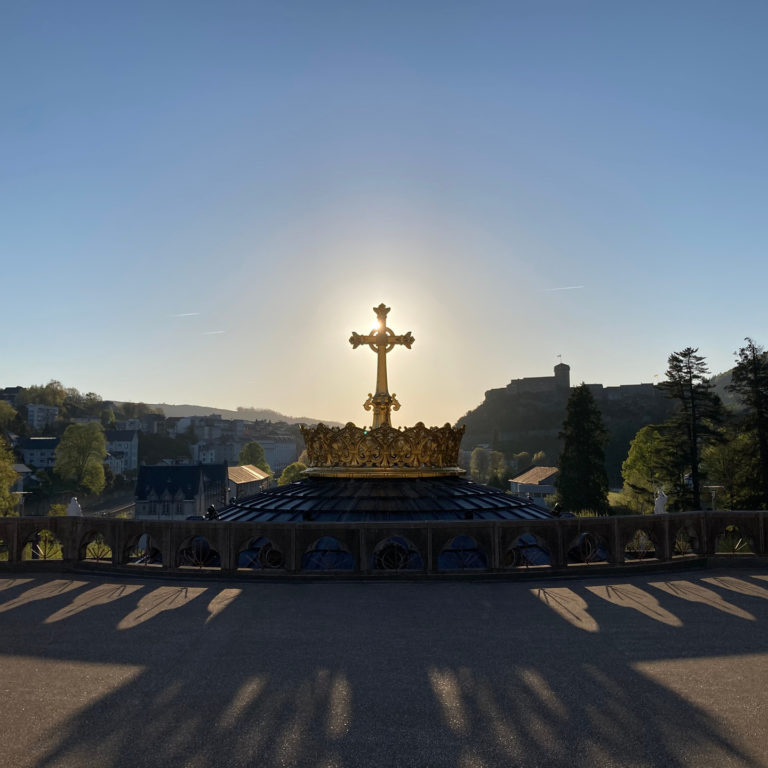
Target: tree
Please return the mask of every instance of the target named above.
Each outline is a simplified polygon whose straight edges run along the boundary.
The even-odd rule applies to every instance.
[[[7,402],[0,399],[0,429],[6,430],[10,429],[12,423],[17,415],[17,411]]]
[[[530,453],[526,451],[524,451],[517,453],[513,454],[512,458],[517,472],[521,472],[526,469],[531,465],[531,457]]]
[[[572,391],[566,407],[566,416],[559,437],[564,442],[559,461],[559,474],[557,480],[557,500],[565,509],[573,512],[586,511],[596,514],[607,514],[609,507],[607,498],[608,486],[604,452],[608,437],[600,412],[588,387],[583,383]]]
[[[506,456],[501,452],[478,446],[472,452],[470,460],[470,477],[476,482],[488,484],[502,488],[507,488],[508,472]]]
[[[703,356],[698,355],[698,348],[687,347],[679,352],[674,352],[669,356],[665,382],[660,385],[668,397],[677,401],[678,412],[664,426],[679,437],[685,463],[690,473],[690,497],[694,509],[701,509],[701,495],[700,450],[704,441],[715,438],[717,425],[722,419],[722,407],[719,399],[712,391],[712,385],[708,377],[709,371]],[[683,491],[688,495],[685,485]]]
[[[671,496],[677,492],[678,484],[676,478],[674,457],[671,444],[660,425],[649,425],[640,429],[631,442],[627,457],[622,465],[623,493],[626,504],[631,510],[641,513],[653,511],[656,490],[662,489]]]
[[[118,405],[118,410],[119,418],[124,419],[141,418],[149,414],[156,413],[162,415],[162,410],[158,409],[154,409],[142,402],[135,403],[133,402],[123,402]]]
[[[472,450],[470,461],[470,475],[473,480],[480,483],[486,482],[490,468],[490,450],[479,446]]]
[[[245,444],[241,450],[239,456],[240,465],[244,465],[249,464],[257,467],[272,476],[273,472],[266,461],[264,449],[258,441],[252,441]]]
[[[302,474],[307,467],[304,463],[298,461],[290,464],[283,470],[278,481],[278,485],[285,485],[303,479],[303,474]]]
[[[15,461],[13,453],[3,437],[0,435],[0,515],[6,516],[15,514],[18,500],[15,494],[11,492],[11,488],[16,482],[18,475],[13,468]]]
[[[101,493],[105,484],[105,478],[103,462],[107,454],[104,433],[100,423],[93,422],[86,424],[72,424],[67,427],[56,450],[54,470],[59,477],[73,481],[75,486],[91,493]]]
[[[754,509],[756,504],[761,503],[762,489],[760,478],[759,455],[756,444],[755,432],[741,430],[735,424],[723,431],[723,439],[702,449],[702,464],[713,483],[722,486],[723,493],[719,495],[728,509]]]
[[[505,490],[509,487],[508,483],[510,475],[506,458],[502,452],[495,450],[491,450],[489,458],[489,472],[485,482],[490,485]]]
[[[747,426],[756,432],[758,449],[763,508],[768,508],[768,354],[748,336],[745,340],[746,344],[736,352],[737,363],[732,372],[732,380],[727,389],[735,393],[747,408]]]
[[[497,475],[501,475],[506,471],[507,465],[506,458],[502,452],[495,450],[491,450],[489,458],[489,476]]]
[[[59,381],[55,380],[51,380],[45,385],[33,386],[21,390],[17,399],[17,404],[21,405],[32,404],[42,404],[51,406],[62,407],[67,396],[67,391]]]
[[[532,464],[535,466],[543,466],[546,464],[547,458],[545,451],[537,451],[534,455],[532,459]]]

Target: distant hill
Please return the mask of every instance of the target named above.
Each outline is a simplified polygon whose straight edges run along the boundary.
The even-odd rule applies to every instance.
[[[720,397],[724,405],[730,409],[739,410],[742,406],[739,400],[735,394],[728,391],[727,387],[731,382],[733,369],[716,375],[711,378],[715,393]]]
[[[219,415],[225,419],[242,419],[250,421],[263,420],[293,424],[315,424],[321,422],[329,426],[343,426],[338,422],[307,417],[294,417],[285,415],[270,409],[240,408],[233,410],[204,406],[184,404],[177,405],[173,404],[159,403],[161,404],[148,404],[152,408],[160,410],[168,417],[207,416],[213,414]]]

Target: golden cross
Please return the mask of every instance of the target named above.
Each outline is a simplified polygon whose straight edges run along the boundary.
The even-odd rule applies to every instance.
[[[400,406],[394,394],[390,395],[388,391],[386,356],[396,345],[403,345],[410,350],[414,340],[410,331],[403,335],[396,335],[386,324],[386,319],[390,309],[382,303],[373,309],[379,321],[378,329],[374,329],[367,335],[363,335],[353,332],[349,340],[353,348],[367,344],[377,355],[377,382],[375,395],[369,393],[368,400],[363,404],[366,410],[374,409],[373,429],[384,425],[391,426],[390,409],[398,410]]]

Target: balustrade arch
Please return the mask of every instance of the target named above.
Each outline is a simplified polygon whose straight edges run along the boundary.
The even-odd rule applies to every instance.
[[[288,576],[301,573],[379,575],[401,572],[427,574],[520,573],[535,565],[544,565],[544,555],[550,562],[540,573],[564,573],[567,568],[587,563],[591,569],[649,567],[650,546],[645,546],[643,558],[625,559],[627,544],[639,529],[653,545],[654,565],[690,557],[768,556],[767,511],[731,512],[676,512],[664,515],[593,518],[567,518],[539,521],[464,521],[345,523],[260,523],[208,521],[152,521],[65,517],[53,518],[0,518],[0,571],[40,567],[64,571],[86,564],[89,570],[152,568],[191,575],[197,570],[234,574],[240,569]],[[193,564],[186,555],[193,553]]]

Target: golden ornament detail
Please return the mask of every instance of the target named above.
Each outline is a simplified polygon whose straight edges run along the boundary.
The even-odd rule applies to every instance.
[[[310,464],[306,474],[317,476],[344,476],[375,475],[381,477],[392,476],[428,476],[460,474],[464,471],[458,468],[458,452],[465,427],[455,429],[449,425],[429,428],[420,422],[412,427],[397,429],[387,425],[372,429],[363,429],[350,422],[341,428],[319,424],[315,427],[301,427]]]

